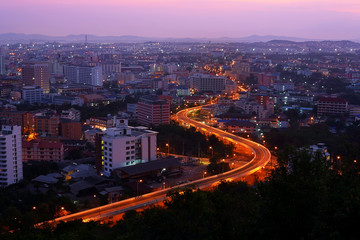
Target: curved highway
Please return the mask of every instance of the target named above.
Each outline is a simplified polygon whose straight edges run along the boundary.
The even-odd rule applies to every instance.
[[[174,118],[176,120],[181,123],[185,125],[195,127],[199,131],[215,135],[221,139],[227,141],[232,142],[235,146],[239,144],[249,149],[254,155],[251,161],[244,165],[238,168],[229,171],[222,174],[224,178],[225,177],[234,178],[238,178],[246,176],[251,174],[255,172],[266,165],[270,161],[271,157],[271,153],[267,148],[260,144],[216,128],[207,125],[192,119],[188,116],[191,112],[199,110],[202,106],[186,109],[178,112]]]
[[[154,192],[146,194],[136,198],[130,198],[125,200],[80,212],[57,218],[49,222],[50,224],[59,222],[60,221],[69,221],[81,219],[85,222],[93,220],[95,221],[103,219],[108,219],[127,211],[142,208],[160,202],[168,198],[167,194],[170,190],[183,187],[194,184],[201,189],[207,188],[222,180],[231,179],[237,179],[251,174],[259,170],[269,162],[271,157],[269,150],[260,144],[251,141],[221,130],[216,128],[211,127],[191,119],[188,116],[190,112],[200,109],[202,106],[192,108],[179,111],[173,118],[184,125],[196,127],[200,131],[215,135],[224,140],[232,142],[235,146],[239,144],[247,148],[252,151],[254,156],[250,162],[242,166],[220,174],[197,180],[184,184]]]

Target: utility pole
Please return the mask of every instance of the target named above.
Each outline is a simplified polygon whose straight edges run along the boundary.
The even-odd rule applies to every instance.
[[[185,144],[183,139],[182,143],[183,143],[182,155],[184,156],[184,146]]]
[[[198,157],[200,158],[201,157],[200,152],[200,142],[198,142]]]

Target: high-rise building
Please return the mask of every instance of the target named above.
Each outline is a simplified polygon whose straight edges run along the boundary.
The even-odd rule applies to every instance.
[[[65,66],[65,77],[69,83],[82,84],[86,84],[96,86],[102,86],[103,84],[103,80],[102,82],[103,77],[102,68],[98,66]]]
[[[109,176],[114,169],[152,161],[157,160],[156,151],[156,144],[157,132],[149,130],[145,127],[129,127],[127,124],[127,120],[120,120],[118,126],[115,128],[110,128],[106,130],[105,134],[102,138],[102,145],[103,153],[102,157],[103,161],[103,173],[108,176]]]
[[[170,122],[170,105],[168,101],[159,99],[157,96],[148,95],[140,98],[138,104],[137,108],[138,120],[139,124],[146,126],[157,126],[163,124],[169,124]]]
[[[45,62],[29,62],[23,64],[22,71],[23,82],[25,86],[36,86],[41,87],[46,94],[50,92],[50,81],[49,83],[50,76],[49,67],[49,63]]]
[[[22,156],[22,147],[21,130],[21,126],[13,126],[3,125],[1,129],[0,136],[0,187],[5,187],[11,184],[16,183],[23,179]]]
[[[43,90],[41,87],[35,86],[24,86],[22,90],[22,96],[23,100],[31,104],[38,103],[39,103],[42,101],[43,95]]]
[[[1,75],[5,74],[5,56],[0,54],[0,75]]]
[[[194,88],[198,91],[208,91],[219,92],[225,90],[226,82],[226,78],[223,76],[216,76],[205,74],[196,74],[191,77],[190,82],[191,87]]]

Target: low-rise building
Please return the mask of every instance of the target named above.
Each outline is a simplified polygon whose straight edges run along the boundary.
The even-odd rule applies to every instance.
[[[56,142],[52,142],[42,141],[37,139],[29,142],[23,142],[22,149],[23,161],[25,162],[34,160],[35,161],[49,161],[58,162],[64,159],[64,148],[62,143]]]
[[[91,127],[100,129],[104,131],[106,129],[114,126],[114,122],[112,117],[92,117],[88,120],[87,121],[87,125],[91,126]]]
[[[59,126],[60,120],[59,116],[53,115],[36,115],[35,118],[35,130],[39,135],[46,136],[50,136],[52,137],[59,136]]]
[[[319,99],[317,107],[317,113],[319,116],[326,115],[343,115],[348,112],[348,103],[345,99],[341,98],[325,97]]]
[[[24,101],[30,104],[38,103],[42,103],[41,102],[43,98],[43,90],[41,87],[37,86],[24,86],[22,89],[22,97]]]
[[[75,121],[80,121],[81,114],[80,111],[73,108],[67,110],[63,110],[60,115],[62,119],[69,119]]]
[[[82,134],[81,123],[79,122],[68,119],[61,119],[60,124],[60,131],[62,138],[75,140],[79,140],[82,138]]]
[[[223,124],[226,131],[232,133],[245,133],[252,134],[256,133],[256,124],[248,121],[235,121],[237,120],[233,121],[226,122]]]

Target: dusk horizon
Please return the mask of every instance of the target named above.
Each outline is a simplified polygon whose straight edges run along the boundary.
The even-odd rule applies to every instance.
[[[249,35],[237,36],[229,37],[231,36],[222,35],[210,37],[202,36],[197,37],[191,36],[150,36],[139,34],[134,34],[102,35],[94,33],[71,33],[60,35],[56,35],[37,33],[8,32],[0,33],[0,41],[3,37],[16,36],[22,36],[26,37],[30,39],[34,39],[37,37],[49,38],[49,40],[56,40],[57,37],[60,41],[67,38],[76,37],[83,37],[87,36],[89,42],[91,42],[91,38],[97,38],[93,41],[97,42],[109,38],[132,38],[147,41],[173,41],[180,40],[211,41],[215,41],[219,40],[223,42],[227,40],[233,42],[244,42],[265,41],[279,40],[299,42],[314,41],[349,41],[358,42],[360,41],[360,37],[351,38],[309,38],[299,35],[284,35],[268,34],[264,35],[255,33]],[[19,40],[15,38],[14,40]]]
[[[317,1],[277,0],[269,3],[262,0],[250,1],[244,0],[238,1],[230,0],[226,1],[210,0],[204,0],[195,2],[174,0],[170,1],[159,0],[147,2],[139,1],[124,1],[120,2],[108,0],[100,3],[96,1],[54,1],[50,2],[39,0],[29,2],[18,0],[4,3],[0,13],[0,25],[1,33],[16,32],[27,34],[41,34],[55,36],[63,36],[71,34],[92,34],[102,36],[112,36],[131,35],[151,37],[198,38],[213,38],[224,37],[235,38],[253,35],[275,35],[317,39],[328,39],[332,40],[347,39],[356,39],[360,37],[354,30],[358,27],[360,7],[359,3],[353,0],[347,0],[340,4],[334,1],[316,0]],[[8,9],[16,9],[16,11],[8,11]]]
[[[188,240],[359,239],[360,233],[357,224],[360,220],[360,0],[42,0],[0,0],[0,232],[2,239],[97,240]]]

